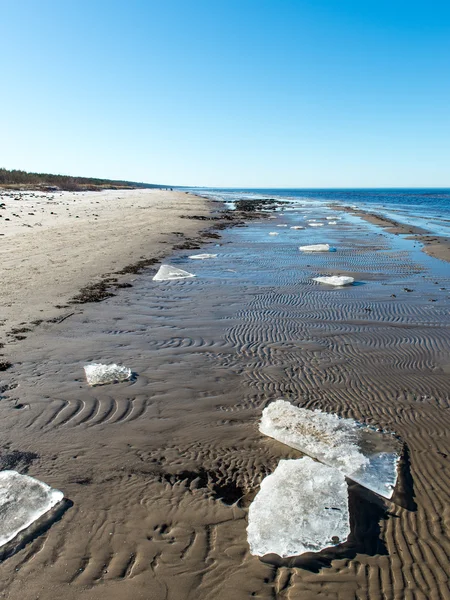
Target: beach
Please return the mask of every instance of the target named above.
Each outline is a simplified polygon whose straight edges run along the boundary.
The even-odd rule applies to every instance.
[[[449,599],[450,447],[449,264],[424,253],[416,240],[393,233],[356,211],[334,206],[281,206],[242,226],[206,231],[219,221],[223,206],[188,193],[153,191],[60,195],[53,210],[46,203],[42,227],[30,220],[31,228],[15,224],[0,239],[6,284],[2,290],[4,358],[12,364],[1,376],[0,431],[4,461],[62,491],[68,502],[55,520],[0,564],[1,597],[10,600],[21,598],[96,600],[272,598],[350,600]],[[261,558],[250,554],[246,533],[248,509],[264,477],[273,472],[280,460],[301,457],[301,453],[258,432],[262,409],[279,397],[304,408],[317,408],[398,434],[404,444],[399,481],[392,500],[375,500],[358,485],[349,483],[352,533],[347,543],[320,552],[287,559],[272,555]],[[89,388],[82,367],[93,362],[124,364],[136,374],[131,382]],[[86,286],[113,277],[105,290],[114,294],[98,302],[70,303]],[[159,283],[152,279],[162,261],[195,274],[195,278]],[[333,289],[313,281],[318,276],[338,274],[354,277],[355,285]],[[301,253],[298,246],[328,242],[336,252]],[[24,221],[35,198],[14,200],[15,212]],[[217,258],[201,261],[188,258],[194,253],[215,253]],[[142,262],[138,273],[125,267]]]
[[[168,254],[173,247],[182,243],[184,237],[194,237],[204,226],[201,221],[185,218],[191,216],[203,216],[210,213],[206,199],[181,192],[148,189],[144,190],[110,190],[94,192],[72,192],[0,191],[0,250],[2,268],[0,342],[11,341],[38,321],[61,318],[65,313],[61,312],[82,289],[93,284],[101,287],[108,277],[117,279],[113,283],[127,283],[137,264],[159,259]]]

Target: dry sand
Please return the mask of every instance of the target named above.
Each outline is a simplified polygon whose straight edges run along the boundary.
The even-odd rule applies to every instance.
[[[175,252],[171,260],[197,273],[196,279],[156,284],[147,273],[137,277],[132,286],[100,304],[87,304],[60,323],[45,323],[6,350],[13,366],[2,374],[0,413],[1,461],[61,489],[70,502],[57,522],[31,539],[0,565],[1,597],[10,600],[124,600],[219,600],[255,598],[301,600],[445,600],[449,598],[450,456],[449,274],[419,262],[423,255],[406,251],[404,241],[387,233],[378,236],[366,222],[345,218],[338,225],[303,231],[283,230],[276,239],[268,237],[274,221],[224,232],[216,261],[189,261],[186,251]],[[267,403],[282,396],[297,405],[325,410],[399,433],[406,445],[399,484],[394,500],[379,503],[355,484],[350,489],[352,535],[347,545],[285,561],[273,555],[260,559],[250,554],[246,538],[247,508],[265,475],[273,471],[280,459],[298,457],[299,453],[258,433],[258,421]],[[89,389],[83,377],[83,364],[93,361],[124,363],[139,374],[134,382]],[[313,276],[335,272],[353,275],[361,285],[330,291],[312,281]],[[317,243],[326,238],[339,251],[310,257],[298,252],[298,243]],[[294,225],[304,218],[291,213],[279,218],[278,224]],[[324,217],[316,207],[313,218]]]
[[[1,275],[0,298],[0,343],[20,337],[23,329],[29,327],[32,322],[54,318],[62,318],[62,312],[56,306],[65,306],[81,289],[90,284],[103,281],[106,274],[114,273],[142,260],[161,257],[169,254],[173,246],[180,243],[184,236],[193,236],[205,225],[200,221],[181,218],[185,216],[210,214],[208,200],[185,193],[150,189],[91,192],[64,192],[52,193],[0,191],[0,253]]]

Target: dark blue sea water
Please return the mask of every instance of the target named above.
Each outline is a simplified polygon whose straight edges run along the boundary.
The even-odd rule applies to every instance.
[[[273,189],[189,188],[194,192],[231,202],[240,198],[277,198],[288,199],[295,205],[307,205],[336,203],[353,206],[392,218],[402,223],[411,224],[421,227],[435,234],[450,236],[450,188],[440,189],[434,188],[420,189]]]

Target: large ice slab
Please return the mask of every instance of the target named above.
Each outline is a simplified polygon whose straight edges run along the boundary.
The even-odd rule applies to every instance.
[[[170,265],[164,264],[160,266],[158,271],[153,278],[154,281],[165,281],[176,280],[195,277],[195,275],[184,270],[172,266]]]
[[[0,472],[0,547],[11,540],[21,531],[29,526],[64,498],[63,493],[38,480],[26,475],[22,475],[15,471],[6,470]]]
[[[344,475],[339,471],[315,461],[308,457],[295,460],[281,460],[274,472],[262,481],[260,490],[249,508],[247,534],[251,553],[258,556],[275,553],[282,557],[297,556],[306,552],[316,552],[345,541],[350,533],[347,486]]]
[[[131,379],[132,375],[131,369],[121,365],[113,364],[107,365],[99,363],[92,363],[84,367],[87,383],[92,386],[102,385],[121,382]]]
[[[351,419],[345,419],[333,414],[302,408],[298,408],[283,400],[277,400],[264,409],[259,429],[263,433],[329,465],[338,469],[349,478],[384,497],[391,498],[397,479],[397,467],[401,451],[401,443],[394,435],[380,431]]]
[[[329,244],[315,244],[311,245],[307,245],[298,247],[300,251],[305,252],[330,252],[336,250],[333,248],[331,248]]]
[[[325,284],[335,286],[344,286],[349,285],[354,283],[354,278],[349,276],[323,276],[319,277],[313,278],[314,281]]]

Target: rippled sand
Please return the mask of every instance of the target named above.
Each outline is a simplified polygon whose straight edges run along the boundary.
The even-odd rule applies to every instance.
[[[189,251],[176,253],[169,262],[196,273],[196,279],[165,283],[151,282],[152,270],[138,277],[133,287],[99,304],[79,306],[74,315],[59,324],[44,324],[11,352],[12,367],[2,379],[18,387],[5,391],[0,406],[0,427],[4,448],[38,453],[28,473],[63,491],[73,504],[51,527],[0,566],[4,598],[133,599],[326,598],[331,600],[362,599],[448,599],[450,475],[448,464],[450,420],[449,307],[450,273],[404,240],[346,214],[338,227],[304,231],[285,229],[274,239],[267,235],[274,222],[254,222],[248,227],[223,232],[219,247],[209,243],[201,251],[218,253],[212,261],[188,261]],[[300,406],[331,411],[397,432],[407,444],[399,488],[393,502],[375,503],[356,484],[351,486],[352,537],[344,547],[283,561],[273,555],[263,560],[250,555],[246,537],[246,511],[264,476],[274,470],[280,458],[299,457],[299,453],[260,434],[257,426],[263,407],[281,396]],[[129,366],[139,375],[134,382],[96,388],[86,386],[82,366],[92,361],[115,362]],[[311,280],[317,275],[348,274],[361,283],[347,288],[327,289]],[[326,239],[338,252],[309,256],[298,252],[298,245],[319,243]],[[291,226],[301,221],[293,210],[278,220]],[[320,218],[317,208],[310,216]]]

